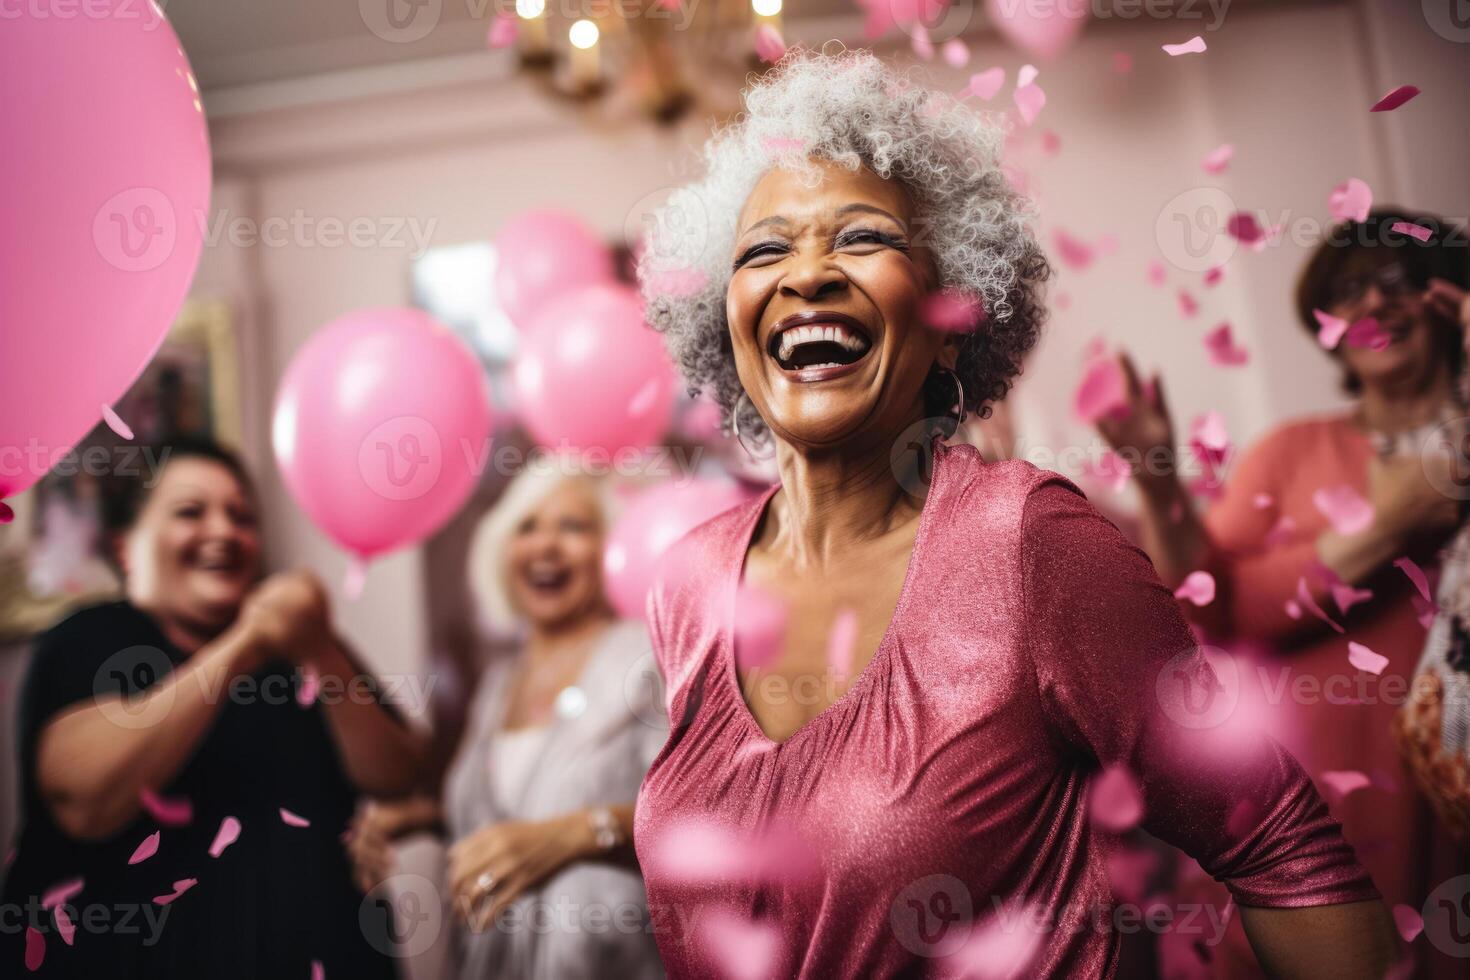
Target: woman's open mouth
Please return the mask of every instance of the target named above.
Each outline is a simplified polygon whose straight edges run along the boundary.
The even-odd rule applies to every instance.
[[[806,311],[783,318],[778,322],[767,343],[767,352],[787,375],[798,381],[821,381],[851,373],[872,348],[872,341],[867,329],[855,319],[845,314],[826,311]]]

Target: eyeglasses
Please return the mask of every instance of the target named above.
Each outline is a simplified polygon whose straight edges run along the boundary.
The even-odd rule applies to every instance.
[[[1358,303],[1368,292],[1374,286],[1385,299],[1399,298],[1424,287],[1416,283],[1402,263],[1392,262],[1368,272],[1339,280],[1333,287],[1330,294],[1333,306],[1345,306]]]

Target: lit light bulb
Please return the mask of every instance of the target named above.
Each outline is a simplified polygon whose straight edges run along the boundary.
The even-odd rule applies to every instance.
[[[773,17],[781,13],[783,5],[781,0],[751,0],[751,7],[755,14],[762,17]]]
[[[599,30],[596,24],[588,19],[580,19],[571,25],[568,35],[569,42],[576,48],[585,50],[593,47],[599,39]]]

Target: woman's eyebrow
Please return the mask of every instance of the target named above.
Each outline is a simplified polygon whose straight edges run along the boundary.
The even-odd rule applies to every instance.
[[[886,210],[875,206],[862,203],[851,203],[837,209],[836,216],[841,217],[853,212],[871,213],[885,217],[902,226],[903,222]]]
[[[770,225],[784,225],[789,224],[788,219],[780,215],[773,215],[762,219],[754,223],[745,229],[738,237],[743,237],[758,228]]]

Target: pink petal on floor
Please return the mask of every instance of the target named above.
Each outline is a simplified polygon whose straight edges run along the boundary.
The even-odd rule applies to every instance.
[[[1401,106],[1419,94],[1421,90],[1417,87],[1412,85],[1404,85],[1396,88],[1385,95],[1371,107],[1370,112],[1382,112],[1391,111]]]
[[[958,96],[963,99],[973,95],[987,101],[993,98],[1003,86],[1005,81],[1005,72],[1003,68],[993,67],[971,75],[968,83]]]
[[[45,955],[45,940],[43,935],[33,927],[27,926],[25,936],[24,963],[27,970],[33,972],[39,970],[44,961]]]
[[[768,666],[775,660],[780,651],[787,627],[787,606],[781,598],[756,586],[742,585],[738,588],[735,601],[734,638],[736,662],[743,669],[753,669]]]
[[[1130,74],[1133,70],[1134,64],[1131,54],[1121,51],[1115,51],[1112,57],[1112,67],[1114,72],[1118,74]]]
[[[722,975],[733,980],[768,980],[775,975],[781,947],[780,935],[774,924],[754,920],[723,909],[714,909],[701,916],[700,930],[710,955],[718,965]]]
[[[42,895],[42,909],[50,909],[70,901],[77,894],[81,891],[84,885],[84,878],[78,877],[61,882],[49,889]]]
[[[1392,338],[1375,317],[1368,316],[1353,322],[1348,328],[1345,334],[1345,342],[1350,346],[1379,351],[1385,350],[1392,342]]]
[[[1327,518],[1337,533],[1348,536],[1360,533],[1372,524],[1374,517],[1374,508],[1351,486],[1343,484],[1337,486],[1321,488],[1314,492],[1312,498],[1314,506]]]
[[[282,807],[278,810],[281,821],[289,826],[301,828],[310,827],[310,821],[286,808]]]
[[[1212,287],[1220,283],[1224,277],[1224,266],[1213,266],[1205,271],[1202,277],[1202,281],[1207,286]]]
[[[933,329],[954,333],[971,333],[985,321],[984,305],[981,297],[958,290],[947,288],[928,294],[921,303],[920,316],[924,323]]]
[[[1332,584],[1330,588],[1334,601],[1340,611],[1345,617],[1353,606],[1372,599],[1373,595],[1372,590],[1355,588],[1346,583],[1338,582]]]
[[[52,910],[58,934],[66,945],[73,946],[76,929],[75,925],[66,911],[64,907],[58,906]]]
[[[856,611],[851,609],[841,609],[835,617],[828,637],[827,650],[827,665],[832,674],[840,681],[848,679],[853,673],[853,653],[858,624]]]
[[[310,976],[310,980],[325,980],[325,970],[323,964],[318,960],[313,959],[311,962]]]
[[[1350,662],[1354,667],[1379,676],[1390,661],[1382,655],[1375,652],[1365,645],[1350,641],[1348,645]]]
[[[110,405],[102,404],[101,409],[102,418],[111,430],[122,439],[131,441],[134,437],[132,429],[121,419]]]
[[[1156,287],[1162,286],[1166,280],[1166,269],[1163,263],[1157,260],[1151,260],[1146,269],[1146,277],[1149,283]]]
[[[1340,800],[1351,793],[1371,785],[1371,781],[1367,775],[1358,771],[1342,770],[1340,771],[1324,771],[1318,777],[1320,782]]]
[[[757,57],[768,63],[779,62],[786,52],[786,45],[780,33],[772,25],[766,24],[759,27],[755,33],[754,50]]]
[[[209,855],[213,858],[218,858],[222,852],[239,838],[242,826],[238,819],[232,816],[224,817],[208,850]]]
[[[1234,145],[1226,142],[1208,153],[1202,161],[1202,167],[1207,174],[1222,174],[1228,167],[1234,153]]]
[[[1116,359],[1110,356],[1105,355],[1095,358],[1086,368],[1074,394],[1073,403],[1074,414],[1081,422],[1091,425],[1105,417],[1114,416],[1126,416],[1128,408],[1127,380]]]
[[[1432,601],[1429,585],[1424,572],[1413,560],[1407,557],[1402,557],[1393,561],[1393,566],[1399,569],[1408,577],[1424,601]]]
[[[1233,339],[1230,324],[1222,323],[1217,327],[1205,335],[1204,342],[1211,361],[1219,367],[1238,366],[1247,363],[1249,356],[1248,351],[1236,345]]]
[[[1046,103],[1046,97],[1044,92],[1038,85],[1031,84],[1017,87],[1013,93],[1013,101],[1022,119],[1028,126],[1032,124]]]
[[[1115,764],[1107,767],[1094,779],[1089,789],[1089,812],[1093,822],[1107,831],[1121,833],[1137,825],[1143,817],[1144,809],[1142,794],[1135,778],[1125,766]]]
[[[487,33],[487,43],[490,48],[495,49],[505,48],[514,44],[517,38],[517,18],[501,14],[495,17]]]
[[[159,848],[161,837],[161,831],[156,831],[143,839],[132,854],[127,863],[132,866],[144,861],[153,856]]]
[[[171,903],[197,884],[197,879],[188,878],[175,881],[173,885],[174,891],[168,894],[154,897],[153,902],[159,905],[167,905]]]
[[[1199,308],[1197,301],[1187,291],[1180,289],[1177,295],[1177,300],[1179,309],[1182,316],[1187,317],[1192,317],[1198,312]]]
[[[1319,309],[1314,309],[1313,314],[1319,326],[1317,337],[1319,344],[1323,349],[1332,350],[1336,348],[1348,330],[1349,324],[1345,319],[1334,316]]]
[[[1403,903],[1394,904],[1392,912],[1397,929],[1404,942],[1412,943],[1423,930],[1423,920],[1421,914],[1413,908]]]
[[[968,64],[971,56],[968,46],[958,38],[954,38],[944,43],[941,49],[944,60],[952,68],[959,69]]]
[[[1201,36],[1196,36],[1183,43],[1162,45],[1162,50],[1172,57],[1193,53],[1204,53],[1207,49],[1207,44]]]
[[[1174,593],[1176,598],[1186,600],[1199,607],[1205,606],[1211,603],[1216,595],[1216,583],[1214,577],[1208,572],[1201,570],[1196,570],[1186,576]]]
[[[140,790],[140,799],[147,812],[160,824],[170,827],[186,826],[193,821],[192,803],[186,797],[164,797],[149,789]]]
[[[1058,228],[1053,231],[1053,240],[1059,258],[1065,266],[1081,271],[1091,265],[1095,257],[1094,248],[1062,229]]]
[[[1372,206],[1373,195],[1370,188],[1365,182],[1357,178],[1351,178],[1344,183],[1338,185],[1330,192],[1328,201],[1329,210],[1334,220],[1341,221],[1350,220],[1360,222],[1365,221]]]
[[[1427,242],[1433,233],[1429,228],[1413,223],[1403,221],[1391,223],[1392,231],[1412,237],[1421,242]]]

